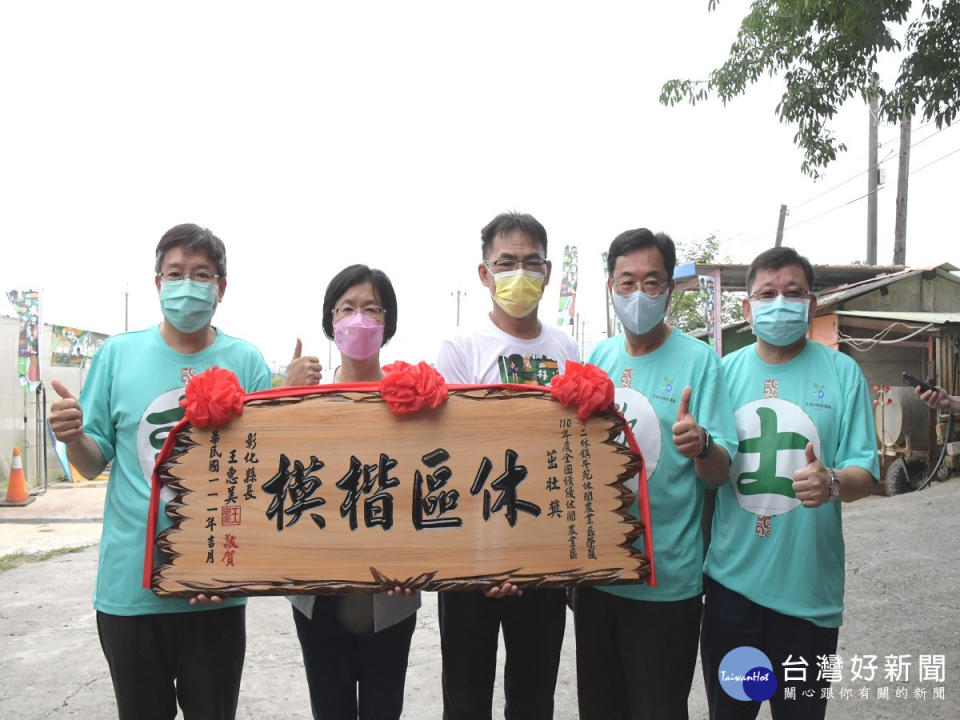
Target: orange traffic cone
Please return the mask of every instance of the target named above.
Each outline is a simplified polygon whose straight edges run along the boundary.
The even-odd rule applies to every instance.
[[[0,504],[7,505],[23,506],[28,504],[35,499],[28,494],[20,451],[18,447],[14,447],[9,480],[5,502]]]

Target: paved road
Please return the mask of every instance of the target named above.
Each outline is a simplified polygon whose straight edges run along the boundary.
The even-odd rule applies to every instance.
[[[957,528],[960,515],[960,481],[954,480],[919,493],[892,498],[869,498],[844,508],[847,543],[847,610],[838,653],[843,660],[843,681],[834,685],[835,700],[829,705],[828,718],[955,720],[960,717],[960,551]],[[115,714],[110,678],[98,644],[90,597],[96,566],[96,547],[28,564],[0,574],[0,718],[22,720],[111,717]],[[252,598],[248,612],[248,647],[238,717],[261,720],[310,718],[308,699],[289,605],[281,598]],[[0,515],[0,555],[22,548],[95,544],[99,528],[82,506],[102,501],[102,490],[66,490],[101,494],[52,496],[84,522],[64,522],[62,517],[47,517],[43,508],[33,510],[35,522],[10,522],[10,514]],[[440,659],[434,595],[426,594],[411,652],[404,718],[440,718]],[[564,644],[555,718],[561,720],[577,718],[572,620]],[[878,675],[873,682],[850,682],[849,659],[853,654],[878,656]],[[910,681],[899,684],[882,680],[885,655],[910,655]],[[944,655],[945,681],[919,681],[919,655]],[[700,670],[689,701],[691,719],[706,718]],[[877,700],[877,690],[888,685],[891,698]],[[502,689],[498,679],[496,707],[502,707]],[[934,699],[935,687],[944,687],[944,699]],[[897,688],[903,688],[908,698],[896,698]],[[866,689],[871,699],[860,699],[859,690]],[[853,697],[843,698],[844,688],[851,689]],[[914,697],[925,689],[926,699]],[[759,717],[770,718],[765,708]]]

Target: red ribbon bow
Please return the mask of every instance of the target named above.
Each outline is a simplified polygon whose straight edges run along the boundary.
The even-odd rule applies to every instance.
[[[187,385],[184,398],[179,404],[185,408],[185,415],[188,422],[197,427],[218,427],[224,425],[235,415],[242,414],[244,391],[237,377],[232,371],[215,366],[191,378]]]
[[[379,391],[390,410],[398,414],[410,414],[427,407],[434,409],[447,400],[448,394],[445,380],[435,368],[422,361],[415,366],[402,361],[398,361],[383,367],[385,373],[379,384]]]
[[[597,411],[609,408],[614,402],[614,387],[612,381],[604,371],[593,365],[567,361],[564,374],[555,376],[552,381],[550,390],[551,396],[566,407],[577,406],[579,419],[584,421]]]

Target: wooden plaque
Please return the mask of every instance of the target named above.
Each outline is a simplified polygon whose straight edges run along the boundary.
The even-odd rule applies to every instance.
[[[392,413],[377,392],[325,387],[248,395],[242,413],[220,428],[198,428],[183,422],[174,430],[157,462],[156,481],[171,487],[176,497],[165,506],[175,524],[156,539],[167,561],[149,570],[151,587],[160,596],[184,596],[204,592],[223,596],[380,591],[397,586],[429,590],[473,589],[506,581],[528,587],[645,582],[651,570],[648,558],[631,546],[645,527],[625,510],[636,498],[622,483],[643,468],[640,455],[615,442],[625,428],[621,414],[601,411],[584,423],[542,390],[513,386],[453,387],[445,405],[406,416]]]

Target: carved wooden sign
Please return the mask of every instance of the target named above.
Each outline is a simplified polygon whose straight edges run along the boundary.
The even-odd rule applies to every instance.
[[[156,545],[166,553],[164,564],[147,568],[151,587],[160,596],[181,596],[204,592],[224,596],[379,591],[396,586],[430,590],[472,589],[494,582],[511,582],[528,587],[628,583],[648,580],[649,559],[631,546],[646,528],[625,510],[637,499],[622,483],[642,468],[641,456],[616,442],[625,429],[623,417],[613,411],[598,412],[584,422],[542,390],[508,386],[453,386],[445,404],[406,416],[391,412],[377,391],[359,391],[343,385],[262,392],[245,397],[243,411],[220,428],[178,425],[157,461],[156,481],[167,485],[176,495],[165,507],[174,524],[159,535]]]

